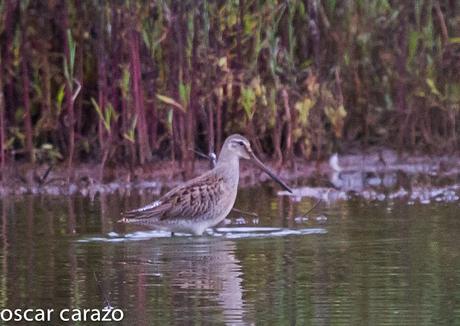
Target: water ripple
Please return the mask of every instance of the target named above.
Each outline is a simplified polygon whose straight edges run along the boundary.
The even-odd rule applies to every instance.
[[[210,229],[206,230],[206,235],[210,237],[222,237],[230,239],[261,238],[293,236],[319,234],[324,234],[328,232],[323,228],[310,228],[294,229],[270,227],[222,227],[214,230]],[[173,237],[172,237],[170,232],[157,230],[150,231],[140,231],[124,234],[120,234],[112,231],[105,236],[99,236],[87,237],[76,241],[80,243],[97,242],[118,242],[137,241],[148,240],[158,238],[191,237],[191,235],[183,233],[175,233]]]

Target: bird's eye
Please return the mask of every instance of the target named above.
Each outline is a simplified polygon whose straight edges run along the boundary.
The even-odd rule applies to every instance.
[[[238,144],[242,146],[244,146],[244,142],[242,141],[238,141]]]

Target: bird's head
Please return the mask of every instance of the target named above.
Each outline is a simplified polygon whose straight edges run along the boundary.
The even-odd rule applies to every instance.
[[[226,158],[230,153],[230,156],[246,159],[252,162],[261,169],[265,172],[275,181],[279,184],[286,190],[292,193],[292,190],[283,182],[270,171],[257,157],[254,153],[252,149],[249,141],[244,137],[238,134],[233,134],[226,139],[222,148],[222,152],[226,152]]]
[[[223,146],[223,148],[225,148],[233,154],[240,158],[247,159],[249,160],[254,154],[251,148],[250,142],[244,137],[238,134],[234,134],[234,135],[229,136],[226,140]]]

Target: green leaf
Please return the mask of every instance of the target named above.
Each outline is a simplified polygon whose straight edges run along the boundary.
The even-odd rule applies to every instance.
[[[16,138],[14,137],[10,137],[6,142],[4,146],[5,146],[5,149],[12,149]]]
[[[225,56],[223,56],[218,59],[218,66],[222,69],[226,70],[227,68],[227,57]]]
[[[308,125],[308,119],[310,111],[314,106],[317,103],[308,97],[306,97],[302,100],[297,102],[294,106],[298,113],[299,121],[300,124],[304,127]]]
[[[130,81],[131,75],[129,70],[128,67],[124,66],[122,70],[122,76],[120,84],[120,87],[124,98],[125,97],[126,98],[129,94],[130,85]]]
[[[328,6],[329,11],[334,12],[336,7],[336,0],[327,0],[326,3],[327,8]]]
[[[173,121],[173,111],[174,110],[170,109],[167,114],[167,122],[168,128],[171,132],[172,129]]]
[[[344,124],[344,120],[347,115],[347,113],[343,105],[339,105],[338,107],[327,106],[326,105],[324,109],[326,115],[333,126],[335,135],[337,138],[341,138]]]
[[[252,88],[248,87],[244,87],[243,86],[240,101],[241,99],[241,104],[246,114],[250,120],[253,118],[255,111],[256,96],[255,93]]]
[[[91,98],[91,102],[92,102],[94,108],[98,115],[100,120],[103,121],[105,121],[104,116],[99,105],[94,98]]]
[[[104,111],[104,113],[102,109],[99,105],[94,98],[90,98],[94,108],[103,124],[105,129],[110,133],[111,131],[111,124],[112,120],[116,120],[117,116],[113,109],[112,105],[109,103]]]
[[[408,62],[411,64],[415,56],[418,44],[419,39],[420,37],[420,33],[416,31],[412,31],[409,33],[408,48]]]
[[[190,92],[191,88],[190,84],[185,84],[181,82],[179,84],[179,95],[181,99],[182,104],[184,108],[187,108],[190,102]]]
[[[427,77],[426,82],[430,89],[432,93],[438,96],[442,96],[442,95],[437,88],[433,79]]]
[[[113,106],[110,102],[106,105],[105,110],[105,125],[109,127],[108,131],[110,131],[112,122],[116,122],[117,121],[119,116],[113,107]]]
[[[132,143],[136,142],[135,141],[135,130],[137,123],[137,115],[135,115],[134,118],[131,123],[129,130],[123,134],[123,137]]]
[[[64,58],[64,76],[68,82],[70,79],[70,77],[69,66],[67,62],[67,60],[68,59]]]
[[[185,113],[186,111],[184,107],[179,103],[173,99],[169,97],[163,95],[157,94],[156,93],[156,97],[161,101],[167,104],[171,105],[176,108],[180,110]]]
[[[143,40],[147,47],[148,48],[150,49],[151,48],[151,44],[149,34],[146,29],[143,29],[142,32],[142,36]]]
[[[76,44],[73,39],[70,29],[68,29],[67,32],[67,39],[69,47],[69,57],[68,59],[65,55],[64,58],[64,75],[67,81],[71,86],[74,78],[74,76],[75,56],[76,48]]]
[[[75,58],[76,48],[76,44],[72,36],[71,30],[69,28],[67,31],[67,35],[69,47],[69,51],[70,59],[69,57],[70,63],[70,76],[72,80],[74,75]]]
[[[65,85],[61,85],[59,89],[58,90],[56,97],[56,104],[57,110],[57,112],[59,116],[62,110],[62,105],[65,94]]]

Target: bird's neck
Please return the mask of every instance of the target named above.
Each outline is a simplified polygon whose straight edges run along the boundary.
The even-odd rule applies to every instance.
[[[220,154],[215,168],[222,171],[222,175],[228,180],[229,184],[233,185],[233,186],[237,187],[239,178],[239,157],[233,153],[227,152],[223,150]]]
[[[234,166],[237,168],[239,168],[239,157],[233,152],[229,150],[228,150],[224,147],[219,154],[217,162],[217,165],[220,165],[225,164],[225,165],[229,164]]]
[[[216,167],[220,167],[224,168],[229,171],[234,169],[238,171],[239,171],[239,158],[237,157],[232,156],[227,159],[221,159],[221,156],[219,156],[219,158],[217,161]]]

